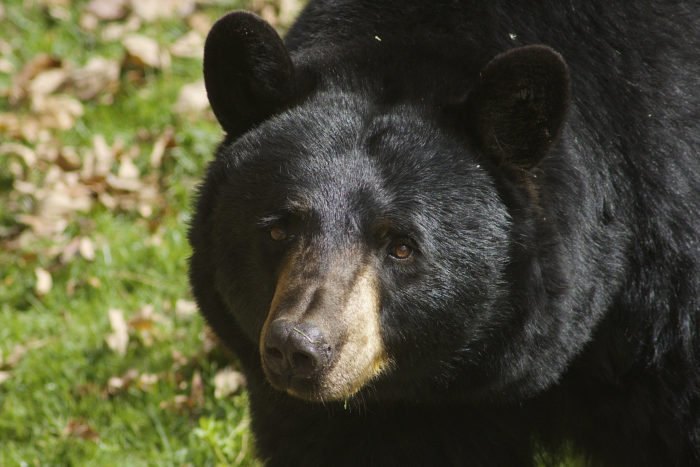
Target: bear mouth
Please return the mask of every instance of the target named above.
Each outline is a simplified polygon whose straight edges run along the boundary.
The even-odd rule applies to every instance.
[[[267,379],[270,384],[276,389],[288,393],[288,394],[301,399],[311,401],[322,401],[326,399],[323,396],[322,385],[320,379],[315,377],[301,377],[290,374],[281,374],[273,372],[264,366]]]
[[[296,398],[312,402],[342,401],[350,399],[387,370],[391,365],[391,361],[382,353],[375,356],[369,364],[362,367],[355,365],[350,368],[342,362],[322,373],[307,377],[295,375],[290,372],[279,373],[272,370],[263,357],[263,368],[268,382],[276,389],[284,392]]]

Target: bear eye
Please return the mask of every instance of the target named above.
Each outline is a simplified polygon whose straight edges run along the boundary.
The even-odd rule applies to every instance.
[[[405,260],[411,257],[413,253],[413,248],[409,245],[407,241],[403,240],[399,240],[391,245],[389,251],[389,255],[394,258],[400,260]]]
[[[277,241],[282,241],[286,239],[287,239],[287,233],[285,229],[280,226],[274,226],[270,228],[270,236],[272,240]]]

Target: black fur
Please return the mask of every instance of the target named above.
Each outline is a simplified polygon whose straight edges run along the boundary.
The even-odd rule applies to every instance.
[[[248,14],[236,13],[215,26],[205,49],[205,79],[214,111],[228,134],[202,184],[191,229],[191,284],[202,312],[221,339],[237,353],[249,380],[253,427],[260,457],[273,465],[529,465],[554,459],[571,447],[594,465],[700,465],[700,21],[697,1],[538,0],[526,1],[312,0],[285,39],[286,48],[270,28]],[[382,339],[395,365],[348,401],[317,403],[301,401],[269,387],[261,368],[257,341],[274,291],[282,250],[270,244],[261,226],[271,217],[287,223],[297,241],[321,253],[359,244],[380,262]],[[415,241],[416,257],[404,264],[385,258],[387,235]],[[377,224],[389,225],[390,234],[377,235]]]

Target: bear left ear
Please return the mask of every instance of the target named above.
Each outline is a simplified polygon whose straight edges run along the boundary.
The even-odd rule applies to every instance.
[[[567,66],[562,56],[547,46],[535,45],[516,48],[496,56],[480,72],[479,82],[469,96],[468,101],[472,131],[482,150],[500,163],[505,163],[527,168],[533,167],[540,161],[560,132],[568,109],[570,81]]]
[[[281,109],[293,98],[294,80],[294,68],[288,52],[280,37],[270,25],[260,18],[247,12],[233,12],[216,21],[207,37],[204,49],[204,78],[208,97],[213,110],[222,127],[229,135],[238,136]]]

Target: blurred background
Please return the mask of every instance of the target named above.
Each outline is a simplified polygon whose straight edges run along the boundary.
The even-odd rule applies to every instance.
[[[0,465],[255,465],[243,375],[207,331],[191,298],[186,277],[189,250],[186,235],[196,185],[222,134],[208,107],[201,76],[201,57],[204,38],[215,19],[231,9],[248,9],[260,14],[283,34],[303,6],[303,0],[2,0],[0,7]]]

